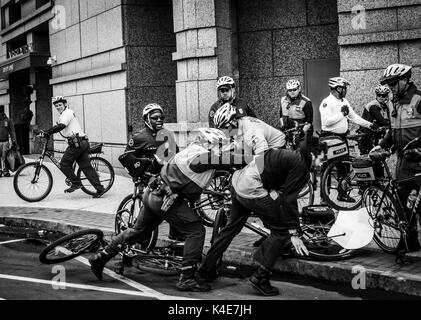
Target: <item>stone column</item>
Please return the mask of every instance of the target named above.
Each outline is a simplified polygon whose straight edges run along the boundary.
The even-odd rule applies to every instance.
[[[235,41],[232,36],[233,32],[231,13],[234,9],[230,0],[173,0],[174,31],[176,35],[177,50],[173,55],[173,60],[177,62],[177,77],[176,88],[177,110],[177,121],[180,127],[177,131],[182,130],[181,125],[188,130],[208,125],[208,113],[211,106],[217,99],[216,81],[219,76],[227,74],[232,76],[234,72],[234,65],[236,60]]]

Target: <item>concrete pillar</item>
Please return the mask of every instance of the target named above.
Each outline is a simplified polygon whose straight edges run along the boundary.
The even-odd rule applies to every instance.
[[[174,31],[176,35],[176,46],[177,50],[172,57],[177,63],[176,97],[177,101],[177,123],[189,123],[188,127],[207,126],[208,114],[211,104],[217,100],[216,80],[220,75],[229,75],[238,77],[238,72],[234,72],[237,57],[235,42],[232,35],[235,31],[232,16],[235,9],[230,0],[173,0],[173,9]]]

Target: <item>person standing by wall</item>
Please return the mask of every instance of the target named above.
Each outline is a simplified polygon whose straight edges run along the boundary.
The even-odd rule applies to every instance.
[[[9,142],[9,135],[12,142],[12,146],[18,147],[16,140],[16,137],[13,122],[6,116],[5,112],[4,105],[0,105],[0,166],[1,164],[0,171],[0,176],[11,177],[6,163],[6,154],[10,147]]]
[[[30,124],[34,114],[30,109],[31,100],[27,99],[24,103],[24,109],[18,114],[15,122],[15,126],[16,138],[19,145],[21,149],[22,154],[29,154],[29,132]]]

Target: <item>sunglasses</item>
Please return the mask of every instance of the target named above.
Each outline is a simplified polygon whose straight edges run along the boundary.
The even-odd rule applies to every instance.
[[[231,89],[227,88],[222,88],[218,90],[223,93],[226,92],[227,92]]]
[[[399,80],[395,81],[386,85],[390,86],[388,87],[394,87],[398,84]]]
[[[290,92],[294,92],[298,90],[298,88],[294,88],[296,89],[289,89],[286,91]]]
[[[152,116],[154,117],[150,117],[150,121],[151,120],[157,121],[158,119],[162,120],[165,120],[165,116]]]
[[[385,98],[389,96],[386,94],[377,94],[378,97]]]

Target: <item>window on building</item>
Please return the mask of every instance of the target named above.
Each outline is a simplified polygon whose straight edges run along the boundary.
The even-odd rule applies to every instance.
[[[21,19],[21,5],[18,1],[18,3],[14,3],[9,6],[9,21],[10,25]]]
[[[36,0],[36,9],[37,9],[50,2],[50,0]]]

